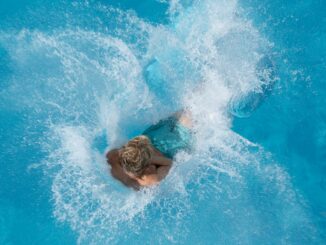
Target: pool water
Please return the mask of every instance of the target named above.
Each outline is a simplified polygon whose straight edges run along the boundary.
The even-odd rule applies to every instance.
[[[263,0],[152,0],[52,1],[1,0],[0,6],[0,244],[325,244],[326,240],[326,21],[326,2],[322,0],[297,1]],[[158,186],[135,192],[125,187],[111,177],[104,155],[107,150],[118,146],[159,120],[182,108],[189,108],[195,120],[194,129],[196,137],[192,153],[180,152],[168,177]]]

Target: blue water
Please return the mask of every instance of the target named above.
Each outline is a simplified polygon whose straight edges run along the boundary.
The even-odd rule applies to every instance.
[[[291,1],[267,0],[203,0],[81,1],[1,0],[0,6],[0,244],[292,244],[326,244],[326,59],[326,2],[322,0]],[[196,143],[192,154],[180,153],[170,174],[159,186],[136,193],[124,187],[110,176],[104,157],[105,151],[138,134],[151,124],[177,110],[188,107],[195,119]]]

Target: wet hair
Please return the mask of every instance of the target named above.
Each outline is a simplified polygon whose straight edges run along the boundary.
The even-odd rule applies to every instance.
[[[138,177],[142,176],[143,171],[150,165],[151,157],[152,159],[153,149],[150,141],[147,136],[142,135],[136,137],[132,139],[119,150],[119,157],[121,165],[124,170],[133,174]]]

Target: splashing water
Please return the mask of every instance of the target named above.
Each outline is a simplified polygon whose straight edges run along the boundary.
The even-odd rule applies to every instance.
[[[65,16],[55,22],[60,26],[47,29],[39,28],[9,28],[0,32],[0,47],[5,53],[10,65],[10,76],[4,77],[0,85],[1,107],[10,106],[13,111],[25,111],[29,115],[25,126],[32,132],[42,128],[36,143],[46,154],[37,168],[44,170],[45,178],[50,179],[51,196],[54,218],[61,223],[67,224],[76,233],[78,244],[132,243],[159,244],[171,243],[214,244],[318,244],[321,239],[305,200],[293,185],[287,171],[262,147],[249,141],[232,130],[233,116],[249,116],[261,103],[267,89],[271,88],[278,79],[270,74],[275,72],[273,65],[261,66],[262,60],[272,57],[273,44],[264,37],[245,16],[237,1],[207,0],[203,1],[158,1],[168,6],[168,24],[157,24],[140,18],[134,12],[93,2],[65,4],[64,10],[55,8],[56,16]],[[129,138],[141,133],[145,128],[180,108],[189,108],[195,120],[196,144],[192,154],[180,152],[169,175],[159,186],[135,192],[126,188],[112,178],[104,156],[106,150],[120,145]],[[41,15],[36,11],[32,14],[36,18]]]

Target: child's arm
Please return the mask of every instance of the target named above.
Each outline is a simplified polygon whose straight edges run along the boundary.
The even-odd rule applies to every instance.
[[[167,158],[162,156],[156,156],[152,157],[151,163],[154,165],[163,166],[171,166],[172,164],[172,159]]]

